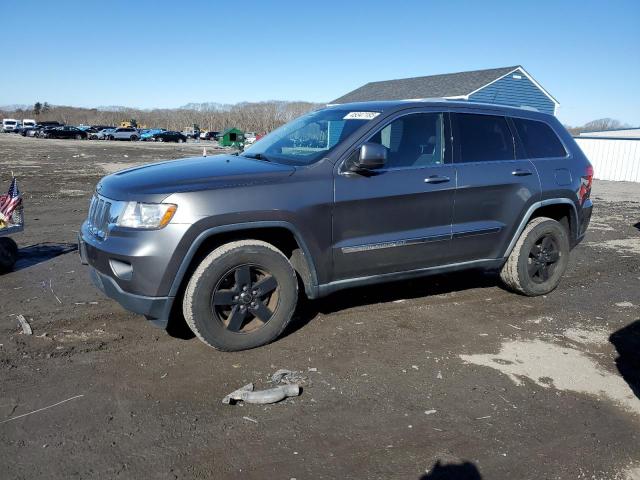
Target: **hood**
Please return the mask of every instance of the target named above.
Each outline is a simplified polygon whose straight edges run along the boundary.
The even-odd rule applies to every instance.
[[[262,183],[270,183],[281,177],[290,175],[295,171],[294,167],[231,155],[216,155],[207,157],[194,157],[145,165],[120,171],[105,177],[99,182],[96,191],[105,197],[117,200],[136,200],[154,202],[160,202],[170,194]]]

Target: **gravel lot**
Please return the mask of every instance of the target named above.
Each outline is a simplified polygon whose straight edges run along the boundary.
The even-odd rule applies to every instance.
[[[23,253],[15,272],[0,276],[0,478],[231,478],[586,479],[640,479],[640,184],[594,183],[594,217],[587,239],[573,251],[568,272],[560,287],[547,297],[527,298],[502,290],[493,274],[469,272],[341,292],[319,301],[306,302],[285,337],[268,346],[239,354],[212,351],[178,325],[168,334],[106,299],[90,283],[87,268],[79,264],[74,242],[93,188],[103,174],[140,162],[201,154],[204,144],[181,145],[36,139],[0,134],[0,186],[8,188],[11,170],[16,174],[25,197],[27,230],[16,237]],[[308,379],[302,395],[271,406],[222,405],[222,396],[249,382],[267,388],[269,376],[278,368],[301,370]],[[33,336],[21,335],[15,315],[23,314],[33,327]]]

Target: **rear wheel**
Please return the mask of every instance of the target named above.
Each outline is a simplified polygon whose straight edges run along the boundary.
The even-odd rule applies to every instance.
[[[76,134],[75,137],[76,140],[80,140],[82,139],[82,135],[80,134]]]
[[[570,250],[568,232],[558,221],[545,217],[539,217],[531,221],[525,228],[502,269],[500,275],[506,286],[515,291],[528,296],[543,295],[552,291],[557,287],[567,267]]]
[[[17,260],[18,256],[18,246],[16,242],[12,239],[8,237],[2,237],[0,240],[0,272],[6,272],[11,270],[15,264]]]
[[[204,259],[194,272],[186,288],[183,304],[183,313],[190,328],[204,343],[218,350],[229,351],[243,350],[260,346],[272,341],[281,334],[293,316],[297,301],[298,284],[296,274],[287,258],[277,249],[268,243],[256,240],[246,240],[228,243],[216,249]]]
[[[177,141],[177,143],[183,143],[184,141],[182,138],[178,138]]]

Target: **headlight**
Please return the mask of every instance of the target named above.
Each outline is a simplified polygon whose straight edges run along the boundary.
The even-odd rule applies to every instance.
[[[150,204],[135,202],[127,202],[121,212],[118,218],[117,225],[123,227],[141,229],[159,229],[165,227],[170,221],[176,212],[177,206],[173,204]]]

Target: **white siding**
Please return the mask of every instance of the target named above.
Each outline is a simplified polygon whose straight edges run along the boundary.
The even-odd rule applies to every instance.
[[[640,138],[640,128],[633,128],[631,129],[624,129],[603,131],[591,132],[584,132],[580,133],[580,137],[605,137],[628,138]]]
[[[596,138],[586,138],[576,137],[575,140],[589,160],[593,164],[595,178],[603,180],[623,181],[640,182],[640,140],[626,139]]]

